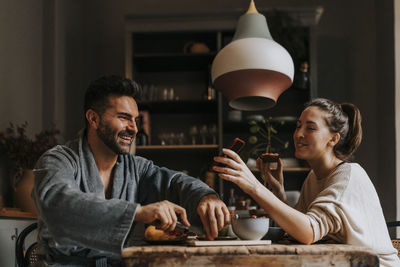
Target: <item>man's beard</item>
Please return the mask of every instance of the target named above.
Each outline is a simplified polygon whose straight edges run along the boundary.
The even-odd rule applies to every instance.
[[[99,137],[107,147],[111,149],[114,153],[119,154],[128,154],[130,151],[131,144],[122,143],[122,144],[118,143],[118,136],[128,134],[133,136],[134,134],[133,132],[129,131],[125,131],[125,130],[118,133],[116,132],[118,131],[114,131],[106,124],[102,122],[104,121],[100,121],[99,127],[96,132]]]

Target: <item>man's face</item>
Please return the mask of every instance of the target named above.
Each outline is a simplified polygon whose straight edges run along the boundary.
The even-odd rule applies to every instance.
[[[96,132],[98,136],[108,148],[110,148],[115,154],[124,154],[129,153],[131,145],[134,140],[138,130],[135,119],[138,117],[139,113],[136,101],[132,97],[126,96],[110,96],[108,99],[108,107],[102,115],[101,114],[99,125]]]

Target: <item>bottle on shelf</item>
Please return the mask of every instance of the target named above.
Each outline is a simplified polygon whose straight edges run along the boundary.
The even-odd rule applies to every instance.
[[[144,146],[148,145],[148,136],[144,130],[143,121],[143,116],[140,115],[138,118],[138,131],[136,137],[136,145],[139,146]]]
[[[297,88],[303,90],[308,90],[309,88],[309,66],[308,62],[303,62],[300,67],[300,73],[299,73],[296,85]]]
[[[206,89],[203,94],[203,99],[205,100],[212,101],[216,99],[216,91],[212,84],[211,75],[211,66],[209,66],[208,73],[208,84]]]
[[[168,88],[164,88],[162,92],[162,99],[163,101],[167,101],[168,99]]]

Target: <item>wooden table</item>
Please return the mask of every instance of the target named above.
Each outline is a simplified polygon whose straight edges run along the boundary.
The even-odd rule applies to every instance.
[[[373,266],[379,266],[379,260],[376,254],[368,248],[356,246],[337,244],[325,244],[303,245],[297,244],[291,245],[271,244],[273,245],[253,246],[223,246],[201,247],[177,246],[142,246],[128,247],[122,251],[122,256],[126,267],[139,266],[247,266],[316,266],[356,266],[360,267]]]

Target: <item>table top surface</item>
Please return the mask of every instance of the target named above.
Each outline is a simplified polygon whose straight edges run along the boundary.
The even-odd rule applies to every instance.
[[[199,247],[190,246],[186,244],[178,245],[149,245],[143,241],[142,245],[128,247],[122,250],[122,256],[125,266],[129,267],[138,266],[152,266],[156,267],[173,266],[220,267],[243,266],[261,267],[272,266],[276,267],[291,266],[331,266],[333,262],[338,266],[366,266],[375,267],[379,266],[379,258],[375,252],[365,247],[342,244],[322,244],[304,245],[297,243],[291,243],[260,245],[211,246]]]
[[[277,254],[312,255],[323,255],[335,253],[338,254],[354,254],[352,253],[370,255],[376,255],[374,251],[365,247],[343,244],[315,244],[311,245],[293,244],[273,244],[269,245],[265,245],[245,246],[241,245],[237,246],[218,246],[196,247],[185,245],[154,245],[134,246],[123,249],[122,256],[124,258],[136,257],[140,255],[152,255],[170,253],[176,256],[183,255],[238,255],[261,254]]]

